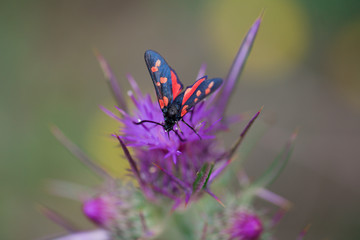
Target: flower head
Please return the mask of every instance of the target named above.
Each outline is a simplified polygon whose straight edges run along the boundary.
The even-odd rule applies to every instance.
[[[84,202],[83,205],[83,211],[86,216],[95,223],[99,225],[104,226],[111,224],[112,221],[116,218],[117,208],[116,198],[113,197],[108,195],[103,194],[89,199]]]
[[[84,215],[96,225],[102,231],[92,232],[81,232],[59,214],[52,210],[44,207],[41,209],[46,216],[69,231],[77,233],[68,236],[69,238],[77,236],[82,239],[112,239],[117,238],[126,240],[139,239],[146,239],[152,237],[154,232],[149,230],[147,223],[147,216],[140,208],[143,197],[136,193],[134,186],[131,184],[125,184],[121,181],[114,179],[103,169],[93,161],[72,142],[57,128],[53,126],[52,130],[57,139],[84,164],[91,169],[104,181],[100,188],[92,189],[76,184],[59,181],[52,182],[51,187],[51,191],[55,194],[64,197],[77,200],[82,202],[82,208]],[[94,238],[89,237],[94,235]],[[66,236],[64,239],[68,239]]]
[[[127,146],[133,147],[136,161],[140,172],[140,176],[143,182],[147,183],[151,183],[151,188],[155,193],[159,193],[176,200],[180,196],[184,194],[190,194],[194,182],[198,173],[205,164],[215,162],[224,152],[223,148],[219,146],[214,134],[219,131],[225,128],[224,124],[218,119],[211,117],[212,107],[206,102],[200,104],[190,113],[184,116],[184,120],[191,125],[193,125],[197,134],[182,122],[178,122],[185,140],[181,139],[175,132],[169,132],[169,138],[163,127],[150,123],[145,123],[141,125],[133,124],[140,120],[148,120],[158,122],[163,121],[162,113],[157,102],[153,102],[149,95],[144,96],[140,96],[136,99],[131,95],[136,107],[132,115],[124,113],[121,121],[124,127],[121,130],[121,140],[125,142]]]
[[[114,135],[119,140],[127,158],[130,162],[131,168],[141,187],[148,197],[162,195],[175,200],[174,208],[185,199],[186,204],[191,197],[196,198],[202,190],[219,200],[209,189],[210,184],[230,162],[232,155],[244,136],[246,132],[259,113],[254,117],[241,135],[240,139],[233,149],[226,151],[216,138],[217,133],[226,129],[233,119],[225,116],[224,112],[230,96],[243,67],[259,27],[261,19],[259,18],[254,24],[246,37],[222,86],[222,90],[216,92],[206,100],[198,103],[181,118],[184,122],[178,121],[173,131],[167,132],[162,123],[165,115],[162,110],[164,102],[161,98],[158,102],[152,100],[149,94],[143,95],[134,79],[129,74],[128,78],[133,90],[127,92],[134,105],[134,109],[131,113],[124,108],[116,107],[121,114],[121,118],[104,108],[103,109],[106,113],[122,123],[119,135]],[[119,106],[126,106],[123,95],[117,92],[120,88],[114,78],[108,65],[102,56],[97,55],[106,76],[112,85]],[[204,76],[205,70],[205,65],[199,71],[198,79]],[[132,147],[134,154],[133,158],[129,153],[126,147]],[[154,66],[154,71],[158,69],[160,63],[156,62]],[[152,70],[148,71],[152,74]]]
[[[238,211],[233,214],[228,230],[227,228],[225,232],[229,235],[230,239],[239,240],[254,240],[259,239],[260,236],[263,231],[263,224],[260,218],[255,214],[251,212],[247,211]]]
[[[122,239],[132,239],[136,236],[140,237],[144,237],[151,233],[144,229],[145,224],[142,213],[137,210],[137,201],[132,187],[122,185],[119,187],[107,187],[110,189],[105,189],[95,196],[84,201],[83,206],[83,211],[86,217],[100,227],[108,230],[115,236],[121,236]]]

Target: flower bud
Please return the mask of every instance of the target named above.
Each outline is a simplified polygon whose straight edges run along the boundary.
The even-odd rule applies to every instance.
[[[116,215],[116,207],[115,198],[108,195],[99,195],[84,202],[83,207],[83,211],[86,216],[92,221],[96,224],[101,226],[105,226],[109,225],[110,222],[115,219]]]
[[[234,214],[231,220],[230,227],[225,232],[229,235],[230,239],[243,240],[258,240],[263,231],[263,225],[260,218],[255,214],[250,212],[244,211],[239,211]]]

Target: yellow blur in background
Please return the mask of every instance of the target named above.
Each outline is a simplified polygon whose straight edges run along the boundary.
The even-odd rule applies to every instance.
[[[111,137],[111,134],[117,134],[121,126],[120,122],[115,120],[104,113],[99,111],[100,112],[96,112],[89,122],[89,125],[86,137],[86,148],[89,149],[89,152],[96,160],[97,158],[102,167],[114,177],[125,178],[128,174],[129,165],[125,157],[123,157],[118,144],[117,140],[113,137]],[[116,109],[113,109],[114,114],[118,114]]]
[[[307,54],[310,34],[309,24],[304,7],[297,1],[276,0],[271,2],[266,0],[258,1],[248,1],[226,0],[224,1],[214,1],[206,8],[206,15],[204,19],[204,25],[209,36],[209,41],[214,43],[216,50],[216,54],[224,58],[231,59],[237,50],[241,40],[251,25],[255,16],[259,15],[259,11],[264,11],[264,18],[255,48],[253,50],[250,57],[247,70],[255,73],[259,76],[251,83],[260,84],[271,84],[265,76],[277,76],[269,81],[280,80],[282,75],[297,68]]]

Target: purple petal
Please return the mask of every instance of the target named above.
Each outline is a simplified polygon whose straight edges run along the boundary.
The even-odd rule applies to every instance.
[[[173,163],[176,165],[177,161],[177,156],[174,154],[172,154]]]
[[[106,108],[100,105],[99,108],[106,114],[116,120],[121,122],[122,120],[121,118],[116,115]]]
[[[160,166],[154,163],[153,164],[169,177],[177,184],[186,191],[190,190],[189,189],[189,185],[188,187],[185,182],[182,181],[176,177],[171,173],[166,170]]]
[[[203,77],[204,75],[205,77],[205,74],[207,66],[205,63],[203,63],[200,68],[196,79],[197,80]]]
[[[130,117],[125,111],[117,106],[114,107],[124,116],[129,117]]]
[[[245,136],[248,131],[260,114],[263,108],[262,106],[259,111],[252,117],[244,129],[241,133],[239,138],[232,148],[230,150],[228,153],[228,158],[231,158],[242,142]]]
[[[38,206],[39,209],[42,213],[44,215],[49,219],[53,221],[53,222],[67,230],[69,232],[74,232],[78,230],[75,226],[58,213],[51,209],[45,206],[41,205]]]
[[[223,172],[223,171],[230,163],[234,154],[241,144],[246,134],[250,128],[261,112],[263,108],[262,106],[261,108],[250,120],[244,129],[241,133],[237,141],[231,149],[217,160],[216,162],[221,160],[222,159],[227,159],[227,161],[220,166],[220,167],[216,169],[210,177],[209,182],[210,183],[219,175]]]
[[[130,89],[127,93],[128,95],[131,99],[136,107],[136,108],[140,108],[140,104],[139,103],[135,97],[132,91]]]
[[[270,224],[271,228],[275,227],[277,225],[287,212],[287,210],[281,209],[279,209],[272,218]]]
[[[229,159],[218,168],[215,170],[214,170],[209,179],[209,183],[210,185],[212,181],[223,172],[223,171],[230,163],[232,159],[231,158]]]
[[[185,208],[187,206],[190,200],[192,193],[189,191],[188,190],[185,194]]]
[[[175,199],[173,206],[171,208],[171,212],[173,212],[178,208],[181,203],[181,199]]]
[[[208,189],[205,189],[205,193],[206,192],[218,202],[221,206],[225,207],[225,206],[219,198],[213,193]]]
[[[307,233],[311,225],[309,223],[300,233],[298,237],[297,236],[297,240],[303,240],[304,237]]]
[[[238,79],[245,65],[248,56],[250,52],[256,37],[262,19],[261,15],[255,22],[250,29],[245,37],[235,58],[226,78],[223,86],[221,89],[221,94],[218,94],[218,102],[217,106],[220,114],[223,114],[226,108],[229,99],[236,85]]]
[[[139,184],[144,185],[143,181],[141,177],[136,163],[132,157],[130,153],[120,136],[116,136],[123,150],[125,155],[129,162],[133,173],[139,182]]]
[[[100,176],[108,180],[113,180],[111,176],[102,168],[96,164],[83,152],[82,152],[80,148],[73,143],[55,126],[51,127],[51,129],[54,136],[74,155],[84,164]]]
[[[78,184],[61,180],[50,180],[46,185],[47,191],[48,191],[52,194],[60,197],[69,199],[75,201],[82,201],[85,195],[86,196],[91,195],[89,196],[94,195],[97,193],[94,189]]]
[[[127,105],[123,95],[121,89],[120,85],[112,71],[109,65],[102,55],[96,50],[95,49],[95,54],[103,71],[105,78],[107,79],[111,89],[114,95],[116,101],[119,106],[127,112]]]
[[[260,188],[262,189],[257,190],[256,195],[263,199],[276,205],[285,210],[289,210],[290,209],[292,205],[291,202],[281,196],[274,193],[264,188]]]
[[[131,74],[127,74],[127,77],[130,84],[132,88],[137,96],[137,97],[141,97],[143,96],[141,91],[137,83],[134,78]]]

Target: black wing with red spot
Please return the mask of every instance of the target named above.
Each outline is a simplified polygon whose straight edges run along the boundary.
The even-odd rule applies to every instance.
[[[179,112],[180,116],[181,117],[182,117],[194,106],[203,99],[212,93],[218,88],[219,88],[223,81],[221,78],[207,79],[207,76],[204,76],[196,81],[193,85],[187,87],[184,92],[183,92],[175,99],[175,103],[181,105],[181,108]]]
[[[156,52],[151,50],[147,50],[144,55],[145,61],[153,82],[156,92],[159,104],[164,113],[167,111],[168,105],[169,107],[178,95],[179,95],[183,88],[182,84],[178,78],[174,70],[170,67],[162,56]]]

